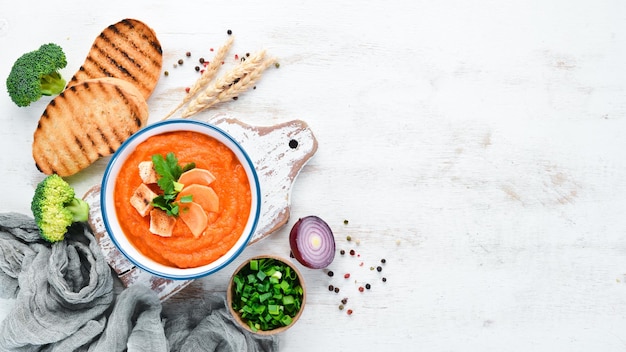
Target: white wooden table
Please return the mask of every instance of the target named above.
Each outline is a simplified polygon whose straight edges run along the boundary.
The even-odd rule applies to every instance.
[[[43,7],[32,1],[15,1],[0,12],[0,75],[4,81],[16,57],[49,41],[62,45],[68,57],[67,76],[79,68],[95,36],[106,26],[127,17],[143,20],[156,30],[164,50],[164,69],[171,74],[162,77],[149,103],[152,122],[158,120],[180,101],[185,87],[197,77],[191,62],[223,43],[230,28],[236,37],[232,53],[242,54],[264,48],[279,59],[280,69],[268,71],[253,91],[204,113],[199,119],[221,114],[253,124],[270,125],[295,118],[307,121],[319,141],[319,150],[300,174],[293,189],[291,219],[280,231],[248,248],[239,259],[219,273],[195,282],[164,304],[169,313],[210,291],[225,291],[228,277],[242,259],[261,253],[289,255],[288,231],[298,217],[314,214],[324,218],[335,231],[338,248],[355,249],[361,257],[338,256],[330,268],[336,273],[332,279],[322,271],[303,269],[309,292],[306,310],[297,325],[280,336],[283,351],[622,351],[626,350],[626,5],[624,1],[377,1],[183,2],[161,1],[140,2],[112,0],[105,2],[64,1],[63,5]],[[30,197],[42,175],[35,169],[30,150],[33,132],[47,99],[26,108],[17,108],[5,93],[0,94],[1,210],[29,213]],[[99,182],[107,159],[68,179],[80,195]],[[12,308],[11,300],[0,301],[0,319]],[[193,56],[182,66],[172,67],[188,50]],[[383,272],[369,269],[384,257]],[[368,282],[373,287],[360,294],[358,287]],[[350,297],[343,311],[338,308],[342,297]],[[341,287],[337,294],[328,290],[330,284]]]

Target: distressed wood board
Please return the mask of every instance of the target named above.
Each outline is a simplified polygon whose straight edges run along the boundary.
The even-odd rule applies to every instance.
[[[270,235],[284,225],[289,219],[292,186],[301,170],[317,150],[317,140],[309,127],[304,121],[294,120],[271,126],[252,126],[235,119],[227,118],[221,118],[210,122],[225,131],[238,141],[252,160],[258,175],[262,194],[261,211],[259,222],[249,244],[254,243]],[[89,189],[82,198],[90,204],[89,224],[108,262],[126,287],[140,283],[152,288],[162,300],[165,300],[191,283],[194,280],[173,280],[155,276],[134,266],[115,246],[105,228],[100,207],[100,184]]]

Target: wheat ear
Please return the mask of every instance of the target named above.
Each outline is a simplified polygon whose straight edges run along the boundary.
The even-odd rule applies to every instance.
[[[205,110],[218,103],[233,99],[242,93],[255,85],[255,84],[262,75],[263,72],[270,66],[275,64],[275,60],[273,59],[263,61],[260,65],[259,65],[254,68],[249,74],[247,74],[236,83],[219,93],[217,97],[208,103],[206,106],[202,107],[201,111]]]
[[[185,118],[195,114],[214,104],[213,101],[224,91],[236,85],[247,75],[251,73],[260,66],[264,66],[265,50],[262,50],[236,65],[235,67],[216,80],[214,84],[207,87],[193,98],[182,113],[182,117]]]
[[[163,118],[164,120],[170,117],[184,105],[190,101],[199,91],[209,85],[215,76],[218,70],[221,66],[227,54],[232,46],[234,39],[233,35],[229,37],[225,44],[220,47],[209,64],[201,75],[191,88],[179,105],[178,105]]]

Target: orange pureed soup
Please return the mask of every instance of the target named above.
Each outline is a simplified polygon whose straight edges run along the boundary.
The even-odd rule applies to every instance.
[[[114,191],[116,213],[123,231],[130,241],[140,252],[158,262],[168,266],[183,268],[198,267],[212,262],[227,252],[241,236],[248,220],[251,207],[251,190],[245,170],[233,152],[226,146],[212,137],[194,131],[175,131],[153,136],[137,146],[124,163],[116,181]],[[176,223],[171,237],[161,237],[150,232],[150,216],[143,217],[131,204],[130,199],[141,182],[138,163],[151,160],[152,155],[157,154],[165,155],[172,151],[182,165],[191,162],[195,163],[197,168],[209,170],[216,178],[211,184],[219,199],[219,211],[209,215],[209,223],[203,235],[195,238],[184,222],[179,219]]]

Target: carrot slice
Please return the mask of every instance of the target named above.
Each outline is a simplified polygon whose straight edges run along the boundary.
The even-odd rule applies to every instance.
[[[180,200],[180,198],[191,195],[192,197],[192,201],[199,204],[205,211],[210,212],[219,212],[219,198],[215,191],[210,187],[198,184],[192,184],[188,186],[185,186],[182,190],[178,195],[178,199]]]
[[[179,217],[188,227],[192,233],[196,238],[202,235],[208,224],[208,217],[204,209],[198,204],[194,202],[190,202],[188,203],[181,203],[180,208]]]
[[[205,169],[197,168],[192,169],[182,173],[177,182],[178,182],[184,185],[198,184],[201,185],[208,186],[216,179],[214,175],[209,171]]]

